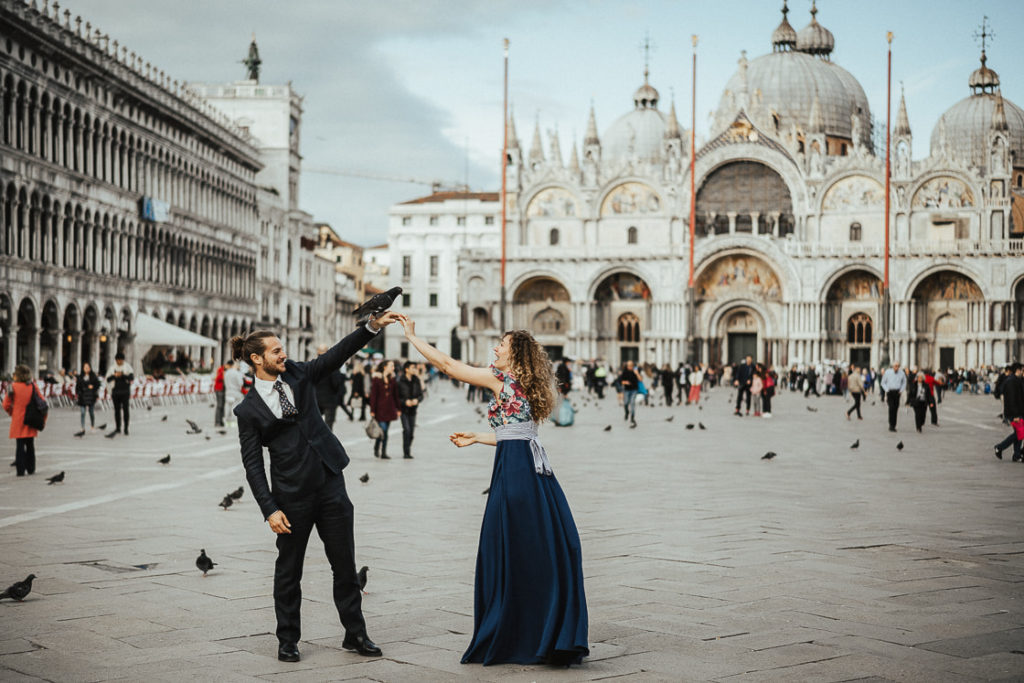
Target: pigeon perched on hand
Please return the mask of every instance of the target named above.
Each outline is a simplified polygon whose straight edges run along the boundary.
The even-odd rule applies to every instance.
[[[769,451],[764,454],[761,459],[764,460],[770,460],[774,458],[777,454],[774,452]]]
[[[360,482],[365,483],[363,484],[368,483],[369,479],[370,478],[368,473],[363,473],[365,474],[359,477]]]
[[[360,590],[362,590],[364,594],[366,593],[365,588],[367,584],[368,576],[367,578],[368,566],[363,566],[358,573],[358,578]]]
[[[230,494],[226,494],[219,505],[226,511],[233,503],[233,499]]]
[[[237,500],[241,498],[244,493],[244,486],[239,486],[236,490],[229,494],[232,499]]]
[[[16,582],[0,593],[0,600],[7,598],[19,601],[23,601],[31,591],[32,582],[36,575],[30,573],[25,580]]]
[[[203,572],[203,576],[205,577],[208,571],[213,570],[211,569],[218,564],[214,562],[205,554],[205,549],[201,549],[201,553],[197,558],[195,562],[197,568]]]
[[[169,464],[172,455],[168,454],[162,458],[161,457],[158,461],[159,463],[164,465]]]
[[[851,443],[850,449],[858,449],[860,444],[859,443],[859,439],[852,444]]]
[[[65,476],[65,472],[61,471],[60,473],[49,478],[48,479],[48,485],[52,485],[58,483],[63,483]]]
[[[403,291],[401,287],[393,287],[385,292],[375,295],[359,306],[353,312],[353,316],[360,318],[366,315],[377,315],[389,309],[397,298],[401,295]]]

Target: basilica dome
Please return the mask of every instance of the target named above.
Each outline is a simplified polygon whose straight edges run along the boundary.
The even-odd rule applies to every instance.
[[[748,62],[745,56],[740,60],[740,67],[726,84],[715,118],[717,128],[723,129],[729,125],[741,108],[760,126],[778,134],[786,134],[792,124],[806,132],[811,130],[811,113],[816,97],[822,114],[823,132],[829,136],[852,139],[854,130],[851,117],[857,116],[859,127],[857,142],[871,148],[871,119],[868,101],[863,89],[855,77],[843,68],[828,59],[834,45],[833,35],[813,18],[810,24],[793,36],[793,30],[785,16],[787,9],[783,7],[783,23],[772,34],[773,51]]]
[[[998,89],[999,79],[997,73],[985,65],[986,58],[983,50],[981,60],[981,66],[972,73],[968,84],[972,91],[971,95],[957,102],[940,117],[932,132],[930,141],[932,154],[937,154],[943,144],[943,136],[950,156],[972,166],[986,167],[989,136],[994,127],[1006,131],[1010,152],[1014,157],[1014,165],[1024,164],[1024,110],[1002,96]],[[996,112],[1000,100],[1002,105],[1002,112]]]
[[[659,96],[658,91],[648,83],[648,77],[645,72],[643,85],[633,95],[634,109],[613,122],[601,138],[602,154],[605,159],[631,159],[652,160],[660,157],[668,122],[665,116],[657,108]]]

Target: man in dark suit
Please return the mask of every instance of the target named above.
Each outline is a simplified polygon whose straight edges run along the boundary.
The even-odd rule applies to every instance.
[[[749,415],[751,402],[751,395],[750,390],[752,383],[754,368],[751,355],[746,355],[744,363],[737,368],[734,380],[734,385],[737,389],[737,397],[734,415],[741,416],[740,408],[744,395],[746,396],[746,414]]]
[[[1022,461],[1021,440],[1017,438],[1015,429],[1012,428],[1015,421],[1024,419],[1024,378],[1021,373],[1024,368],[1020,363],[1015,363],[1010,367],[1006,377],[1001,386],[1001,390],[1003,402],[1003,418],[1011,423],[1011,431],[1008,437],[995,446],[995,454],[997,458],[1002,459],[1002,451],[1013,445],[1013,462]]]
[[[367,344],[380,329],[397,320],[397,315],[387,312],[366,324],[311,361],[300,363],[289,360],[280,340],[270,331],[258,331],[231,339],[234,358],[243,358],[255,371],[254,387],[233,411],[237,418],[242,459],[251,491],[272,531],[277,534],[278,557],[274,577],[274,596],[280,661],[299,662],[301,579],[305,551],[311,531],[316,526],[332,568],[334,601],[346,633],[341,646],[365,656],[381,656],[381,651],[367,635],[361,608],[361,593],[355,567],[353,529],[353,506],[347,495],[342,469],[350,462],[344,448],[322,419],[316,401],[316,383],[326,374],[337,371],[344,362]],[[268,484],[263,459],[263,447],[269,450],[272,491]]]

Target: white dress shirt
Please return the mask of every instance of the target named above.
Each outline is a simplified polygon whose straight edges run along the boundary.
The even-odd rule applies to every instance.
[[[263,400],[272,413],[280,420],[283,416],[279,394],[275,388],[275,384],[278,380],[271,381],[255,378],[254,383],[254,388],[257,393]],[[287,397],[294,407],[295,401],[291,388],[286,382],[280,380]]]

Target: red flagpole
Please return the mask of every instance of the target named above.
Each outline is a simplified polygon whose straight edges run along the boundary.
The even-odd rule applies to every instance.
[[[504,93],[503,116],[503,143],[501,169],[501,251],[500,274],[500,328],[503,333],[506,329],[506,262],[507,198],[508,132],[508,73],[509,39],[505,38],[503,42],[504,62]]]
[[[886,35],[888,44],[887,65],[887,105],[886,128],[885,188],[884,221],[884,274],[882,304],[882,319],[883,329],[880,367],[887,367],[890,363],[890,330],[891,326],[890,313],[889,265],[890,247],[890,221],[891,161],[891,65],[892,61],[891,46],[893,34],[890,30]]]
[[[696,50],[698,39],[698,35],[692,35],[693,52],[692,65],[691,123],[690,184],[690,200],[689,233],[690,248],[689,253],[689,274],[688,285],[691,291],[694,286],[694,262],[695,240],[695,206],[696,202],[695,191],[695,142],[696,64],[697,57]]]

